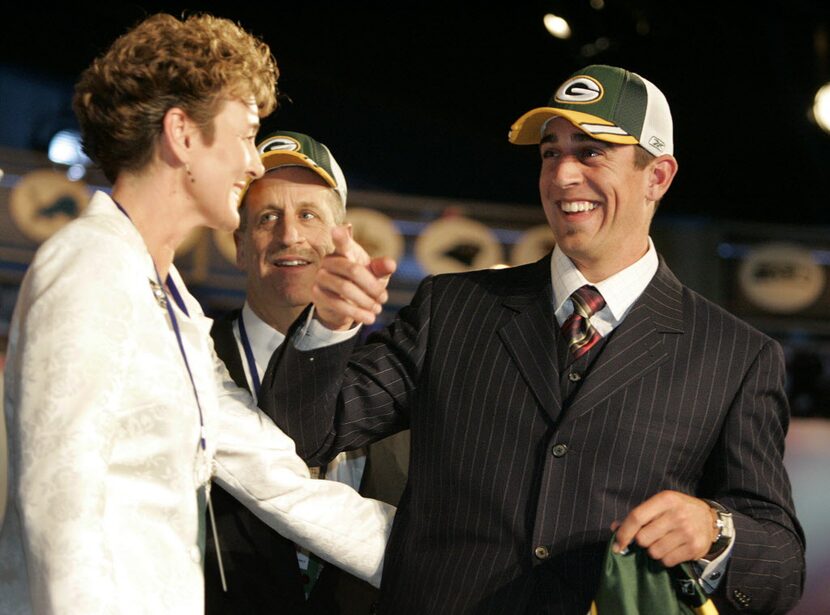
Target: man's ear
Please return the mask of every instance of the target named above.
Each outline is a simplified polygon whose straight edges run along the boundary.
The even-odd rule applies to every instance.
[[[185,164],[189,162],[192,148],[198,128],[183,109],[176,107],[172,107],[165,113],[162,124],[161,147],[162,156],[171,164]]]
[[[652,201],[659,201],[665,194],[668,190],[678,170],[678,164],[676,159],[670,155],[663,155],[656,158],[649,166],[649,173],[647,191],[647,198]]]

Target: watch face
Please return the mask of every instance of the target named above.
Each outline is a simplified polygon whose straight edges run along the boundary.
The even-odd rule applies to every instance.
[[[731,513],[718,510],[717,513],[717,517],[716,526],[718,530],[718,536],[716,540],[717,543],[724,541],[728,542],[734,535],[734,525]]]
[[[89,193],[85,183],[78,181],[71,181],[62,173],[50,170],[36,170],[26,175],[17,183],[12,191],[9,204],[11,217],[18,229],[30,240],[40,243],[47,239],[61,228],[80,215],[89,200]]]

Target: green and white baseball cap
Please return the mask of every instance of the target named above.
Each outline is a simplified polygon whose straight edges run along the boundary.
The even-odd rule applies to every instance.
[[[510,142],[516,144],[538,144],[542,138],[547,122],[553,117],[562,117],[595,139],[620,144],[638,144],[654,155],[673,154],[673,124],[668,103],[664,95],[654,84],[637,74],[617,67],[602,65],[592,65],[575,72],[556,90],[547,107],[536,108],[522,115],[512,126],[509,135]]]
[[[285,131],[279,131],[269,135],[260,142],[257,148],[266,172],[283,167],[296,166],[308,168],[316,173],[330,186],[336,191],[345,208],[347,199],[347,184],[342,170],[327,147],[307,135],[301,133]]]

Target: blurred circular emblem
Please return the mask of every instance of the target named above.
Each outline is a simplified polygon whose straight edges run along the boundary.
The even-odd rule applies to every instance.
[[[740,287],[748,299],[757,306],[769,312],[785,314],[798,312],[812,305],[819,297],[824,289],[826,276],[823,269],[815,260],[809,250],[796,245],[781,243],[770,243],[751,250],[741,264],[738,273],[738,279]]]
[[[27,174],[14,186],[10,198],[10,215],[18,229],[29,239],[39,243],[44,241],[68,223],[79,216],[89,201],[89,191],[83,182],[69,180],[64,173],[51,170],[37,170]]]
[[[513,248],[511,254],[511,263],[515,266],[534,262],[546,255],[555,247],[555,240],[550,227],[546,224],[536,226],[532,227],[523,233]]]
[[[487,268],[502,263],[503,255],[502,247],[494,233],[482,223],[467,218],[454,216],[439,219],[427,226],[415,242],[415,254],[418,261],[425,270],[430,274],[461,272]]]
[[[377,211],[366,208],[348,208],[345,220],[353,225],[353,237],[366,251],[370,257],[388,257],[398,261],[404,252],[404,240],[397,228],[389,217]]]

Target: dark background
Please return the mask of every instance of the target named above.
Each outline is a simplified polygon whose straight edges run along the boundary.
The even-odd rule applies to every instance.
[[[666,93],[674,113],[679,174],[660,214],[700,215],[714,218],[809,225],[830,223],[830,137],[811,122],[809,111],[816,88],[830,80],[830,3],[825,0],[788,0],[784,2],[675,2],[667,0],[606,0],[603,10],[592,9],[588,0],[502,3],[486,10],[477,3],[303,3],[181,3],[112,3],[94,8],[68,3],[57,9],[44,9],[40,3],[3,12],[0,40],[0,67],[6,76],[0,83],[0,145],[44,150],[53,131],[73,123],[68,100],[75,77],[112,40],[144,16],[159,11],[203,10],[233,19],[269,42],[280,67],[281,106],[264,124],[264,130],[276,127],[309,132],[333,149],[353,187],[406,193],[535,205],[538,158],[534,148],[511,146],[506,138],[510,124],[525,111],[544,104],[557,85],[573,71],[591,62],[622,65],[646,76]],[[549,11],[568,18],[575,33],[570,41],[556,40],[545,31],[541,18]]]

